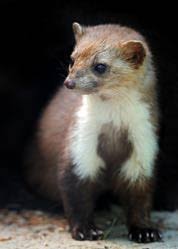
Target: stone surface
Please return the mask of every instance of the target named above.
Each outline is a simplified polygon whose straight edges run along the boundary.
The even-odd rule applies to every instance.
[[[135,249],[174,249],[178,248],[178,211],[172,213],[170,212],[152,212],[152,220],[158,225],[163,232],[164,242],[145,244],[139,244],[133,243],[127,240],[127,230],[126,230],[124,217],[122,212],[117,206],[112,206],[112,210],[109,212],[101,212],[96,215],[96,221],[98,225],[105,230],[105,239],[100,241],[88,241],[82,242],[73,240],[70,235],[67,221],[63,216],[40,211],[23,210],[19,211],[0,210],[0,249],[49,249],[91,249]]]

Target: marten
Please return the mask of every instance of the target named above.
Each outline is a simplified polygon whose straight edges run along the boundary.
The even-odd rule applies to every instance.
[[[28,181],[32,187],[45,196],[62,204],[70,226],[72,237],[77,240],[93,240],[102,239],[104,233],[94,225],[93,214],[97,199],[106,191],[111,191],[116,198],[120,198],[126,214],[129,239],[141,243],[160,241],[162,236],[160,231],[151,223],[150,214],[155,185],[155,162],[158,152],[159,111],[158,104],[156,74],[151,52],[145,38],[139,33],[133,29],[115,24],[108,24],[92,26],[83,26],[78,23],[73,23],[73,28],[76,44],[71,56],[71,62],[68,75],[64,82],[45,109],[39,121],[36,135],[28,150],[26,164],[26,170]]]

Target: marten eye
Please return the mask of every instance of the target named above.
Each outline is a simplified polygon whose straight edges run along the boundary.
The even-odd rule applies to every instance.
[[[107,65],[106,64],[98,63],[100,64],[96,64],[94,67],[94,71],[98,73],[99,74],[104,74],[105,73],[107,69]]]

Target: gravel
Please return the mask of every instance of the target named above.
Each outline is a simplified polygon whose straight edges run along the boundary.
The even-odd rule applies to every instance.
[[[121,210],[116,206],[112,206],[111,212],[99,212],[96,216],[96,222],[98,226],[104,229],[105,233],[105,240],[88,242],[90,241],[81,242],[73,240],[70,235],[67,221],[61,213],[59,215],[38,210],[24,210],[12,211],[5,209],[0,209],[0,248],[5,249],[72,249],[132,249],[136,248],[141,249],[178,249],[178,211],[174,212],[152,212],[152,218],[153,220],[163,232],[164,242],[145,244],[137,244],[127,240],[127,231],[123,214]]]

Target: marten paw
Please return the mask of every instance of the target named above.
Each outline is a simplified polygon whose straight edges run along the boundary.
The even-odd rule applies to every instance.
[[[102,239],[103,233],[103,231],[97,228],[93,225],[91,226],[75,226],[73,227],[71,232],[72,234],[72,238],[76,240],[97,240]]]
[[[128,236],[131,241],[134,241],[138,243],[147,243],[159,241],[162,241],[162,235],[159,230],[152,228],[142,228],[134,226],[130,228],[129,234]]]

